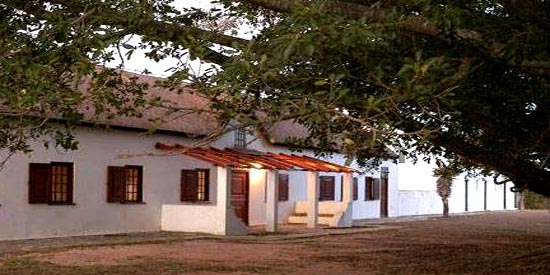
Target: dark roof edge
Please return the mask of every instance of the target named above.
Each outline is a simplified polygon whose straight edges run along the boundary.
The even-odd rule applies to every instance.
[[[103,123],[97,123],[86,121],[82,121],[84,122],[75,123],[75,126],[81,126],[91,128],[119,130],[134,132],[146,133],[148,132],[152,134],[163,134],[181,137],[193,139],[198,139],[207,137],[207,135],[202,134],[200,135],[192,134],[179,131],[168,130],[164,129],[150,129],[138,127],[122,126]],[[54,123],[65,123],[68,121],[64,119],[48,119]]]

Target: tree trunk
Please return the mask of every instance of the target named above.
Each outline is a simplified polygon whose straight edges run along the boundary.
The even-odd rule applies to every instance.
[[[449,176],[440,176],[437,181],[437,192],[438,194],[441,198],[443,205],[443,216],[448,218],[449,214],[449,207],[448,198],[450,197],[451,193],[451,189],[453,178]]]
[[[442,198],[443,206],[443,215],[444,217],[448,217],[449,215],[449,209],[448,198]]]

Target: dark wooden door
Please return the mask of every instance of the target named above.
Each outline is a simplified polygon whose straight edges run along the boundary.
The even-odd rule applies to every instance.
[[[249,176],[248,172],[244,171],[233,171],[231,181],[231,205],[233,206],[236,216],[242,220],[248,226],[249,218]]]
[[[380,182],[380,217],[388,217],[388,178],[381,177]]]

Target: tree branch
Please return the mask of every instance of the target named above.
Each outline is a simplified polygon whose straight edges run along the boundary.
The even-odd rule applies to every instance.
[[[332,0],[324,1],[325,9],[337,14],[357,19],[365,18],[369,18],[378,23],[383,23],[395,20],[390,14],[381,9],[372,8],[368,6],[360,4],[342,1]],[[401,29],[409,32],[432,37],[450,44],[450,41],[441,35],[441,31],[432,22],[421,16],[406,16],[397,23]],[[311,6],[312,2],[304,0],[238,0],[236,1],[250,4],[277,12],[283,13],[287,13],[297,6]],[[490,41],[486,41],[482,35],[474,30],[459,28],[456,32],[455,36],[460,39],[477,41],[482,45],[486,45],[492,55],[499,58],[504,45]],[[550,62],[542,61],[526,61],[519,64],[510,64],[521,68],[531,74],[541,76],[546,78],[550,78]],[[532,8],[535,4],[530,0],[528,4],[518,0],[504,0],[510,7],[514,7],[526,9]]]
[[[162,22],[154,19],[152,15],[146,14],[138,20],[132,20],[123,12],[114,10],[108,7],[104,7],[98,2],[94,10],[88,13],[87,18],[90,19],[96,16],[99,23],[123,29],[129,32],[155,39],[171,42],[192,49],[197,48],[196,41],[206,41],[228,47],[237,48],[244,48],[249,42],[248,40],[190,26],[186,26],[179,24]],[[43,20],[50,20],[51,13],[40,5],[47,2],[61,5],[76,13],[84,13],[89,7],[78,1],[54,0],[35,2],[29,2],[13,0],[6,0],[1,3],[15,9],[23,11],[36,17]],[[204,60],[219,64],[222,64],[230,58],[213,50],[204,45],[201,51],[194,51],[203,53],[199,57]]]

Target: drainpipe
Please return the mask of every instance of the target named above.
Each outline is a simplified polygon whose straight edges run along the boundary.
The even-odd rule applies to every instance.
[[[468,181],[469,183],[468,175],[466,175],[464,176],[465,190],[465,212],[469,211],[468,210]]]

